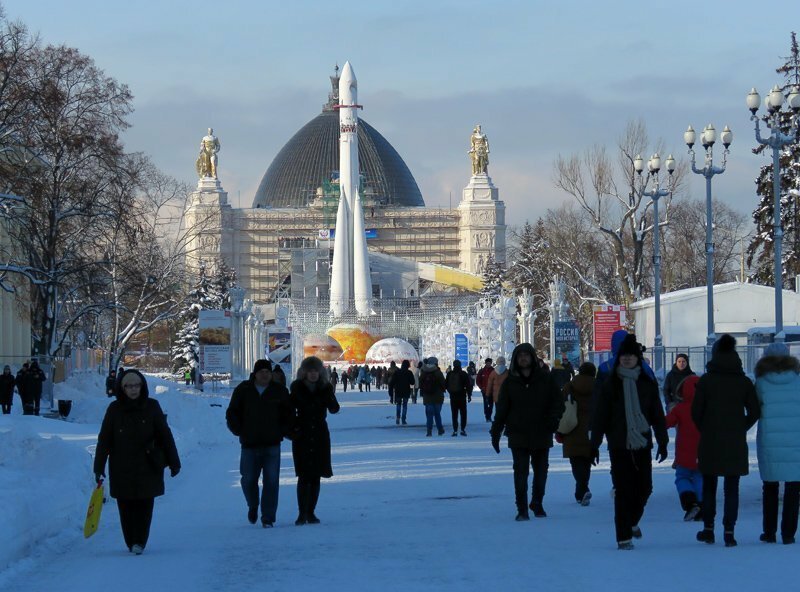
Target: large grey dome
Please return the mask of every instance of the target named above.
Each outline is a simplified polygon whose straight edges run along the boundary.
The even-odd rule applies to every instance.
[[[339,114],[332,106],[339,102],[335,91],[329,95],[329,102],[324,107],[322,113],[303,126],[284,146],[273,160],[263,177],[254,198],[253,207],[305,207],[315,196],[316,190],[339,169]],[[364,184],[364,197],[388,205],[411,206],[425,206],[423,198],[415,180],[404,161],[388,141],[377,130],[360,118],[358,132],[360,170]],[[338,77],[331,77],[333,88],[338,90]]]

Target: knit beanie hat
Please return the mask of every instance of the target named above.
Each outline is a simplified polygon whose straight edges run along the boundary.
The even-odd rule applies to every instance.
[[[783,343],[777,342],[771,344],[765,349],[764,354],[765,357],[768,356],[780,357],[789,356],[790,354],[789,348]]]
[[[272,365],[270,361],[265,359],[260,359],[255,362],[253,369],[253,373],[256,373],[260,371],[265,369],[271,372],[272,370]]]

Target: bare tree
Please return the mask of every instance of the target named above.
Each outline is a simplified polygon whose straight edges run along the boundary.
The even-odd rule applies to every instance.
[[[600,232],[611,251],[623,303],[629,306],[640,297],[646,282],[646,242],[655,227],[651,211],[652,201],[644,195],[651,177],[637,175],[633,163],[638,154],[648,158],[649,141],[645,125],[639,121],[629,123],[617,144],[616,158],[609,155],[605,147],[595,146],[583,153],[567,157],[559,156],[555,164],[554,177],[555,185],[572,196],[580,207],[590,218],[594,227]],[[675,194],[681,193],[685,172],[685,165],[679,165],[673,176]],[[669,221],[672,195],[664,200],[663,217],[659,224],[665,227]],[[663,152],[662,142],[657,142],[652,152]]]

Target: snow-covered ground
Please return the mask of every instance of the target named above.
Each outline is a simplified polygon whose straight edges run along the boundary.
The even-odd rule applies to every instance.
[[[607,457],[591,478],[592,506],[577,506],[572,497],[573,479],[558,445],[551,451],[545,518],[515,523],[510,451],[497,455],[491,449],[478,395],[469,407],[468,437],[425,437],[423,405],[409,406],[409,426],[397,427],[385,391],[339,394],[343,411],[328,419],[332,430],[334,479],[324,480],[317,512],[323,524],[296,527],[295,481],[289,444],[283,445],[281,495],[276,528],[267,530],[247,523],[244,499],[238,484],[239,443],[225,428],[224,411],[230,391],[198,395],[176,384],[149,377],[150,390],[168,414],[184,467],[178,478],[167,478],[167,494],[157,499],[150,542],[143,556],[132,556],[123,545],[114,501],[108,499],[97,535],[85,541],[81,531],[92,484],[91,455],[106,404],[101,376],[83,375],[57,387],[57,397],[74,401],[69,421],[21,416],[17,397],[13,415],[0,417],[0,591],[102,591],[347,590],[552,590],[615,591],[640,588],[650,591],[771,589],[796,580],[794,565],[800,546],[766,545],[757,541],[761,528],[760,486],[752,443],[750,476],[742,480],[737,549],[696,543],[697,523],[683,523],[669,462],[654,469],[654,490],[641,525],[644,535],[632,552],[616,551]],[[449,406],[442,411],[447,425]]]

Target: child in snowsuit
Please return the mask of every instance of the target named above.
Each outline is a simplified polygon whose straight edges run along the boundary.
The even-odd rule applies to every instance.
[[[700,520],[703,484],[702,474],[698,471],[697,452],[700,435],[691,416],[691,409],[694,398],[696,385],[699,380],[697,376],[691,375],[680,382],[675,391],[675,403],[666,417],[666,428],[676,428],[676,458],[674,466],[676,472],[675,482],[684,514],[684,521]]]

